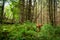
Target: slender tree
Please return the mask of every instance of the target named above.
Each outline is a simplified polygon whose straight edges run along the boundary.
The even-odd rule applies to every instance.
[[[56,25],[56,20],[57,8],[57,0],[54,0],[54,25]]]
[[[28,9],[28,18],[27,19],[31,21],[32,21],[31,16],[31,12],[32,0],[29,0],[29,3],[28,6],[29,4]]]
[[[2,25],[3,19],[4,7],[5,0],[1,0],[4,2],[2,2],[2,6],[1,9],[2,7],[1,12],[0,18],[0,22]]]
[[[19,1],[20,5],[20,23],[23,23],[24,21],[24,6],[25,0],[21,0]]]

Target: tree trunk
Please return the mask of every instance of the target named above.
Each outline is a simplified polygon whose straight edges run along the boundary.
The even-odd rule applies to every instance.
[[[55,19],[56,7],[56,0],[49,0],[49,13],[50,21],[52,25],[55,25]]]
[[[24,0],[20,0],[20,23],[23,23],[24,21],[24,5],[25,1]]]
[[[3,0],[3,4],[1,8],[3,8],[1,10],[0,21],[1,25],[3,23],[3,19],[4,7],[5,0]]]
[[[31,15],[32,17],[31,10],[32,4],[32,0],[29,0],[28,12],[28,18],[26,18],[30,21],[32,21],[32,20],[31,17],[32,19]]]

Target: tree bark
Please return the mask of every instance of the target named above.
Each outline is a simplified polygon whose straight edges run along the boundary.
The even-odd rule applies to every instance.
[[[49,13],[50,21],[52,25],[55,25],[55,14],[57,10],[56,9],[56,0],[49,0]]]
[[[20,23],[23,23],[24,21],[24,5],[25,1],[24,0],[20,0]]]
[[[0,20],[1,25],[3,23],[3,19],[4,7],[5,0],[3,0],[3,3],[1,11]]]
[[[30,21],[32,21],[31,18],[31,9],[32,3],[31,5],[32,0],[29,0],[28,12],[28,18],[26,18]]]

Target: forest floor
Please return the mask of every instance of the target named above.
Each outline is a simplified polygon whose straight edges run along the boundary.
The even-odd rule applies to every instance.
[[[60,27],[57,27],[55,28],[48,24],[43,25],[40,30],[40,32],[37,32],[36,25],[33,23],[28,23],[30,22],[26,23],[25,23],[21,25],[22,24],[2,24],[0,27],[1,27],[0,30],[0,40],[3,40],[3,38],[6,40],[25,40],[23,39],[28,40],[60,40],[60,35],[59,37],[60,33]]]

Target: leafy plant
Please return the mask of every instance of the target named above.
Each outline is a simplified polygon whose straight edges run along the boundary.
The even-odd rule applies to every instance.
[[[52,39],[52,38],[54,35],[54,29],[52,25],[48,24],[44,24],[44,26],[42,26],[39,34],[40,40],[48,40]]]
[[[52,25],[48,24],[44,24],[41,28],[40,32],[36,32],[36,25],[34,23],[28,22],[23,23],[22,25],[20,24],[14,24],[10,25],[9,23],[8,27],[6,24],[0,25],[2,26],[0,30],[0,39],[3,40],[3,39],[1,38],[6,38],[4,40],[60,40],[60,35],[59,37],[60,33],[59,35],[60,31],[59,33],[60,27],[56,27],[55,29]]]

